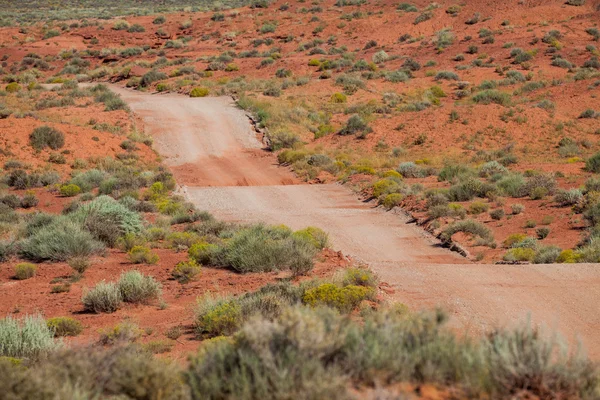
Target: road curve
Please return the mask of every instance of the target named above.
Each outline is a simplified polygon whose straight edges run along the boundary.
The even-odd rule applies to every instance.
[[[186,197],[200,207],[227,221],[281,223],[296,229],[311,225],[320,227],[330,234],[335,249],[369,265],[393,290],[391,297],[416,309],[440,306],[449,311],[453,327],[460,331],[477,334],[499,325],[510,325],[528,318],[553,330],[557,330],[572,343],[579,339],[593,358],[600,358],[600,337],[597,333],[600,323],[600,270],[598,264],[516,266],[469,264],[461,257],[444,249],[400,215],[385,211],[363,202],[341,185],[302,185],[287,169],[278,167],[273,156],[263,150],[243,112],[237,109],[229,97],[216,97],[193,99],[178,95],[152,95],[111,86],[143,120],[146,132],[153,136],[156,148],[173,172]]]

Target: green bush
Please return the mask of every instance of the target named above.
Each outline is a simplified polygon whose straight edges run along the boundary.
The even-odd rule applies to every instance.
[[[240,304],[232,299],[227,298],[221,299],[216,299],[207,295],[199,300],[195,312],[195,326],[196,336],[200,338],[206,337],[210,337],[233,334],[239,327],[242,321],[242,316]]]
[[[8,93],[14,93],[18,92],[22,90],[22,87],[16,82],[12,82],[8,84],[7,84],[5,88],[5,91]]]
[[[56,337],[72,336],[76,336],[80,334],[83,330],[83,325],[78,321],[72,318],[68,317],[55,317],[49,319],[46,321],[48,328],[50,328]]]
[[[365,286],[356,286],[352,285],[340,287],[330,283],[325,283],[318,286],[306,290],[302,299],[304,303],[313,307],[324,305],[334,308],[342,312],[349,312],[353,310],[359,305],[361,301],[371,298],[374,294],[373,289]]]
[[[313,258],[316,252],[314,245],[302,237],[294,237],[290,229],[286,227],[269,227],[262,225],[256,225],[251,227],[241,229],[233,234],[232,238],[227,241],[222,250],[219,259],[225,267],[230,267],[239,272],[264,272],[283,269],[289,269],[296,275],[305,273],[313,268]]]
[[[542,247],[537,250],[533,262],[536,264],[551,264],[557,262],[558,259],[561,253],[561,248],[554,246],[548,246],[546,247]]]
[[[155,70],[151,70],[143,75],[140,81],[140,86],[145,87],[151,86],[150,85],[155,82],[163,80],[168,79],[168,77],[165,73]]]
[[[590,172],[599,173],[600,171],[600,153],[597,153],[592,156],[586,160],[586,170]]]
[[[530,262],[534,260],[536,253],[535,249],[527,248],[513,248],[508,250],[506,254],[502,257],[506,261],[515,262],[522,261],[526,261]]]
[[[196,243],[189,248],[188,253],[189,257],[194,261],[200,264],[210,265],[214,265],[218,262],[217,258],[219,249],[219,246],[211,244],[204,242],[199,242],[201,243]]]
[[[159,256],[151,251],[148,247],[142,246],[134,246],[128,253],[129,260],[135,264],[143,264],[141,263],[150,264],[156,264],[159,260]]]
[[[118,290],[120,291],[123,301],[131,303],[142,303],[146,304],[153,300],[158,299],[161,295],[161,284],[151,277],[143,275],[141,272],[133,270],[122,274],[117,283]]]
[[[31,358],[36,359],[58,348],[59,343],[55,342],[53,331],[46,325],[46,321],[39,315],[31,315],[18,320],[10,316],[0,319],[0,356],[19,358]],[[3,386],[3,390],[8,389]]]
[[[171,273],[171,276],[180,283],[184,284],[194,280],[196,276],[200,273],[201,267],[194,259],[190,259],[192,260],[179,262],[175,267]]]
[[[92,235],[86,231],[78,224],[64,217],[59,217],[46,224],[31,229],[32,231],[26,239],[20,242],[20,251],[22,256],[27,259],[38,262],[43,261],[66,261],[75,257],[88,257],[92,255],[99,254],[104,248],[103,244],[94,239]]]
[[[112,313],[118,310],[123,300],[121,293],[118,287],[115,283],[107,283],[103,281],[96,285],[93,289],[85,291],[82,300],[85,311],[96,313]]]
[[[308,242],[312,244],[316,249],[321,250],[325,248],[329,245],[329,237],[327,233],[321,229],[316,227],[311,226],[297,231],[293,233],[293,236],[297,237]]]
[[[481,223],[474,220],[470,220],[456,221],[451,224],[442,232],[441,236],[443,240],[450,240],[455,233],[460,232],[471,234],[471,235],[480,237],[482,239],[488,241],[493,241],[493,236],[491,230]]]
[[[77,346],[73,349],[67,349],[51,353],[45,358],[26,368],[17,368],[0,365],[0,384],[4,389],[3,395],[8,399],[88,399],[111,398],[181,400],[189,399],[189,389],[185,386],[181,369],[174,363],[154,357],[139,346],[123,343],[116,343],[119,345],[108,348],[101,346]]]
[[[139,213],[129,210],[125,205],[106,195],[102,195],[87,203],[82,204],[73,212],[69,216],[84,227],[97,239],[112,247],[116,244],[118,238],[128,234],[139,234],[143,228],[142,220]]]
[[[193,88],[190,93],[190,97],[195,98],[200,97],[204,97],[208,96],[210,92],[208,88],[200,87],[195,87],[197,88]]]
[[[15,266],[15,279],[21,280],[25,280],[33,277],[36,275],[37,267],[35,264],[27,263],[20,263]]]
[[[363,119],[363,118],[358,115],[352,115],[348,120],[345,127],[340,130],[340,135],[351,135],[359,133],[369,133],[372,129],[368,125]]]
[[[61,195],[61,196],[68,197],[73,197],[79,195],[81,192],[81,188],[78,186],[74,184],[66,184],[61,186],[59,191]]]
[[[455,73],[451,71],[439,71],[435,76],[435,80],[453,80],[457,81],[459,80],[459,76]]]
[[[65,143],[64,137],[63,133],[51,127],[47,126],[42,126],[33,130],[29,137],[30,144],[34,149],[39,151],[44,149],[48,147],[53,150],[57,150],[63,147]]]
[[[476,93],[472,98],[475,103],[487,105],[493,103],[504,106],[508,106],[511,102],[511,98],[510,94],[491,89]]]

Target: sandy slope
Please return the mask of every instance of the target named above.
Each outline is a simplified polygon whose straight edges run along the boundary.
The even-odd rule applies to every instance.
[[[289,185],[298,182],[286,169],[276,167],[274,158],[263,151],[243,113],[235,109],[228,98],[192,99],[176,95],[152,95],[115,88],[143,119],[147,130],[154,136],[157,150],[167,159],[187,197],[201,209],[209,210],[220,218],[237,221],[283,223],[297,229],[310,225],[319,226],[330,233],[334,248],[370,265],[393,288],[392,297],[417,309],[441,305],[454,316],[452,324],[459,330],[478,333],[495,325],[509,324],[526,319],[529,313],[534,321],[558,330],[571,341],[579,335],[590,354],[600,357],[600,336],[596,334],[600,323],[600,270],[598,265],[555,265],[517,266],[462,264],[464,260],[431,242],[419,229],[407,224],[402,217],[373,208],[339,185]]]

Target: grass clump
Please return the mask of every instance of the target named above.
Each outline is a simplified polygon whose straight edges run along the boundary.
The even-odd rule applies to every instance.
[[[92,289],[85,292],[82,298],[85,311],[96,313],[112,313],[118,310],[124,300],[118,286],[114,283],[107,283],[103,281],[99,283]]]
[[[151,251],[148,247],[137,245],[132,248],[128,253],[128,257],[130,261],[135,264],[156,264],[159,260],[159,256]]]
[[[154,299],[158,299],[161,295],[161,284],[151,277],[143,275],[141,272],[133,270],[122,274],[117,283],[118,290],[120,291],[123,301],[131,303],[142,303],[146,304]]]
[[[33,130],[29,137],[29,141],[31,146],[36,150],[40,151],[48,147],[53,150],[57,150],[63,147],[65,143],[64,134],[56,129],[48,126],[42,126]]]
[[[36,262],[47,261],[53,261],[55,262],[66,261],[75,257],[88,257],[92,255],[98,254],[104,249],[104,245],[93,237],[90,232],[83,229],[81,225],[64,217],[60,217],[40,222],[40,226],[29,226],[30,233],[27,238],[20,242],[20,252],[23,257]]]
[[[238,230],[221,248],[217,257],[219,262],[224,266],[229,267],[239,272],[266,272],[276,270],[289,270],[296,275],[304,274],[313,268],[313,258],[317,251],[312,241],[307,238],[305,234],[296,235],[288,228],[284,226],[277,226],[271,227],[263,225],[255,225],[250,227]]]
[[[466,220],[458,221],[454,222],[447,227],[441,234],[441,238],[446,241],[450,241],[452,237],[455,233],[461,232],[470,234],[478,237],[487,242],[493,242],[494,239],[491,230],[481,223],[474,220],[468,219]]]
[[[510,94],[502,92],[492,89],[487,89],[489,90],[484,90],[475,94],[472,98],[475,103],[487,105],[492,103],[504,106],[508,106],[511,102],[511,98]]]
[[[373,295],[373,289],[365,286],[358,286],[350,285],[342,287],[337,286],[331,283],[325,283],[313,288],[308,289],[304,294],[302,299],[304,303],[313,307],[325,305],[336,309],[342,312],[348,312],[354,309],[359,305],[361,301],[371,298]]]
[[[35,264],[27,263],[20,263],[15,266],[15,279],[20,280],[24,280],[29,279],[35,276],[36,275],[37,267]]]
[[[39,315],[30,315],[19,320],[10,316],[0,319],[0,356],[6,357],[23,358],[38,358],[47,353],[58,348],[59,343],[54,340],[54,332],[47,325],[45,320]]]
[[[175,267],[171,273],[171,276],[180,283],[184,284],[194,280],[197,275],[201,272],[201,267],[195,260],[191,259],[192,260],[179,262]]]
[[[200,87],[194,87],[190,92],[190,97],[195,98],[200,97],[204,97],[208,96],[210,92],[208,88]]]
[[[83,330],[83,325],[78,321],[72,318],[68,317],[55,317],[49,319],[46,321],[48,328],[50,328],[56,337],[72,336],[76,336],[80,334]]]

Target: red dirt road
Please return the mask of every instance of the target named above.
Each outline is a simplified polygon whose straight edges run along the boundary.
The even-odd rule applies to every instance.
[[[592,357],[600,358],[600,337],[597,333],[600,323],[600,266],[596,264],[532,265],[521,266],[466,264],[462,258],[440,247],[416,227],[406,224],[405,219],[362,202],[348,190],[338,185],[290,185],[298,182],[288,170],[276,166],[274,158],[263,152],[243,112],[233,107],[230,98],[192,99],[176,95],[152,95],[115,88],[143,120],[147,131],[154,136],[156,147],[173,170],[184,194],[201,209],[205,209],[226,220],[249,222],[285,223],[295,229],[311,225],[321,227],[330,234],[335,249],[366,263],[391,286],[390,297],[417,309],[440,305],[451,313],[453,326],[460,331],[477,334],[499,325],[509,325],[524,321],[530,316],[533,322],[558,331],[572,343],[579,337]]]

